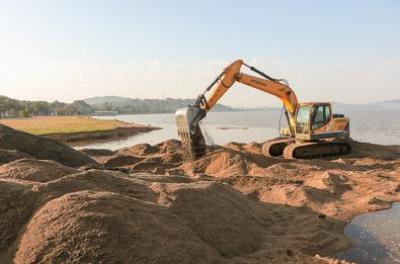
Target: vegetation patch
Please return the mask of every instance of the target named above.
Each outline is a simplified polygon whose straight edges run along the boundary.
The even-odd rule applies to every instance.
[[[60,134],[101,131],[110,130],[118,128],[132,126],[132,124],[117,120],[103,120],[85,116],[42,116],[40,117],[25,118],[5,119],[0,120],[0,124],[6,125],[15,129],[37,135]]]

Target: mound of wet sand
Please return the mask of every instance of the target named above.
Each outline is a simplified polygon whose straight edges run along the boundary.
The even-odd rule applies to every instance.
[[[68,166],[75,167],[83,166],[94,162],[91,158],[57,141],[43,137],[36,136],[23,132],[19,131],[3,125],[0,125],[0,149],[3,149],[17,151],[27,154],[35,158],[40,159],[53,160]]]
[[[0,168],[0,257],[6,263],[159,263],[338,263],[333,258],[336,253],[348,248],[352,243],[343,235],[343,227],[352,217],[363,212],[387,208],[391,202],[400,200],[400,156],[394,147],[378,146],[374,156],[370,145],[354,141],[354,154],[346,156],[321,160],[285,160],[277,158],[266,158],[261,153],[262,144],[255,143],[245,144],[234,143],[211,147],[206,156],[192,162],[183,162],[180,141],[170,140],[156,145],[140,144],[111,153],[107,151],[86,151],[106,168],[121,169],[124,173],[105,169],[80,171],[53,161],[31,159],[18,159],[5,162]]]

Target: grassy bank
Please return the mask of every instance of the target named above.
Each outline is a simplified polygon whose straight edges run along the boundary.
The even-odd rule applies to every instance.
[[[10,119],[4,119],[0,120],[0,123],[18,130],[24,131],[33,134],[37,135],[60,134],[65,134],[86,132],[103,131],[111,130],[117,128],[131,126],[131,124],[117,120],[104,120],[96,119],[91,117],[83,116],[43,116],[39,117]]]

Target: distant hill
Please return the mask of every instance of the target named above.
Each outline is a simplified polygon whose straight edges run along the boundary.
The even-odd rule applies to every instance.
[[[400,99],[396,99],[398,100],[392,100],[384,101],[373,104],[375,106],[381,107],[387,110],[400,110]]]
[[[336,103],[338,102],[333,103],[334,109],[343,110],[341,111],[348,110],[400,110],[400,99],[395,99],[397,100],[391,100],[365,104],[354,104]]]
[[[99,111],[117,111],[122,114],[131,114],[154,113],[172,113],[176,111],[176,109],[184,107],[194,103],[196,99],[175,99],[171,98],[161,99],[143,99],[123,97],[113,96],[104,96],[102,97],[95,97],[84,99],[85,102],[91,106],[94,110]],[[213,109],[215,111],[235,111],[236,109],[221,104],[217,104]]]
[[[103,96],[99,97],[93,97],[85,99],[83,100],[90,105],[97,105],[107,103],[123,103],[126,101],[131,100],[131,98],[115,96]]]

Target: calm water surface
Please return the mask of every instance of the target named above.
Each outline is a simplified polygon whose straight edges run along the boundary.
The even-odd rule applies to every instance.
[[[346,235],[354,241],[356,245],[355,247],[338,255],[339,258],[358,263],[381,263],[385,264],[392,263],[400,263],[400,203],[394,203],[391,209],[360,215],[354,218],[351,223],[347,225],[344,231]]]
[[[266,139],[275,137],[279,135],[279,122],[281,114],[281,110],[265,110],[263,111],[212,112],[203,120],[203,129],[207,135],[206,136],[209,143],[222,144],[232,141],[240,142],[263,141]],[[400,144],[400,111],[355,111],[347,112],[341,111],[351,118],[351,133],[353,138],[357,140],[383,144]],[[155,144],[170,138],[177,138],[174,114],[144,114],[139,115],[122,115],[107,117],[97,117],[105,119],[117,119],[129,122],[134,122],[142,124],[148,124],[163,128],[162,130],[158,130],[143,134],[133,136],[123,140],[111,142],[91,144],[83,147],[116,149],[146,142],[151,144]],[[283,116],[281,124],[285,124],[285,120]]]

